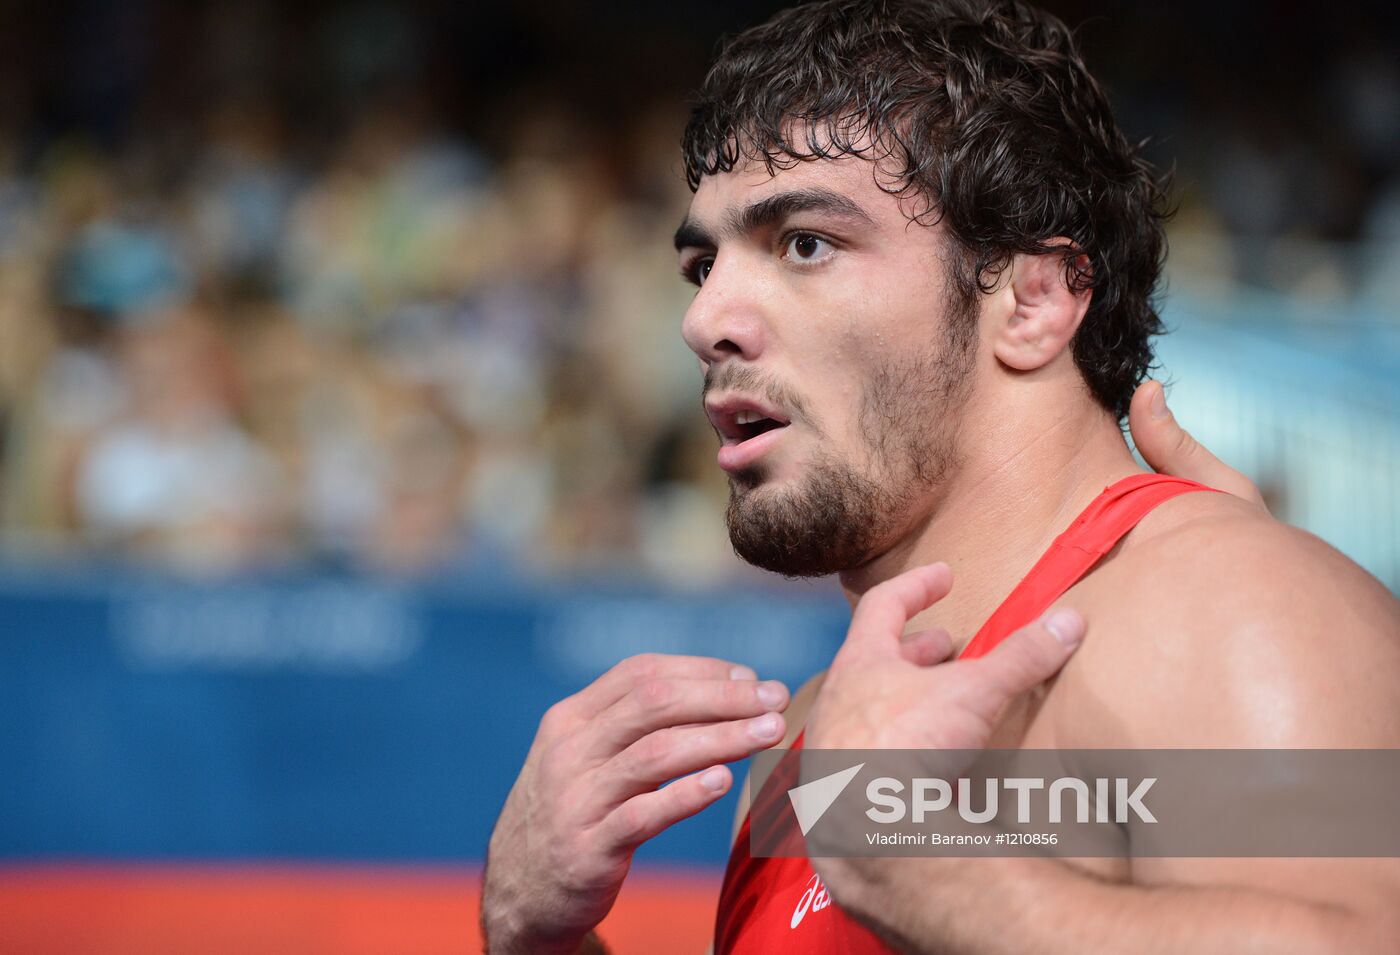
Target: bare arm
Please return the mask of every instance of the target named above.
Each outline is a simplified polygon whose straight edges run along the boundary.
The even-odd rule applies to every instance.
[[[1126,599],[1095,615],[1083,650],[1064,668],[1054,692],[1086,704],[1063,708],[1055,738],[1075,748],[1400,748],[1400,604],[1377,582],[1322,542],[1260,516],[1186,526],[1117,568],[1115,587]],[[1248,953],[1376,953],[1393,951],[1400,934],[1400,859],[1164,859],[1134,859],[1130,883],[1107,882],[1058,862],[1038,859],[969,860],[952,867],[943,859],[879,860],[858,866],[836,864],[826,882],[837,902],[906,951],[987,955],[1018,952]]]
[[[1338,906],[1245,886],[1143,886],[1102,882],[1055,861],[1041,859],[969,860],[956,878],[929,881],[925,859],[889,860],[888,878],[862,888],[880,900],[866,910],[856,898],[838,900],[902,951],[966,955],[1010,955],[1034,951],[1043,955],[1132,952],[1136,955],[1288,955],[1392,952],[1397,930],[1392,912],[1374,905]],[[937,891],[937,904],[929,905],[929,896]]]

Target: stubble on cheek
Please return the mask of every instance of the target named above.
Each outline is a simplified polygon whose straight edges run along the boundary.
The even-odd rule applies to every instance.
[[[857,420],[861,435],[870,452],[872,476],[883,482],[906,486],[910,492],[942,482],[955,466],[959,413],[970,391],[972,381],[970,357],[963,354],[939,354],[925,353],[887,361],[872,370],[861,400]]]

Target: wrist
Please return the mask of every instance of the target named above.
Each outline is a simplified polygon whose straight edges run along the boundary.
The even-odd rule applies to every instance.
[[[607,952],[592,932],[574,933],[543,932],[518,928],[514,929],[499,925],[494,926],[484,922],[485,950],[490,955],[597,955]]]
[[[577,955],[595,950],[584,945],[592,932],[586,927],[569,929],[556,923],[548,924],[531,918],[515,906],[493,904],[487,892],[481,912],[481,926],[485,942],[485,951],[494,955]]]

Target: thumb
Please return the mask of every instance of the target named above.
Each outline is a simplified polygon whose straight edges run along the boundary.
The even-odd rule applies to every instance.
[[[1005,703],[1054,676],[1070,658],[1082,641],[1087,627],[1083,616],[1073,609],[1062,607],[1050,611],[1034,622],[1020,629],[1002,641],[980,660],[970,661],[993,691],[979,697],[986,711],[980,715],[990,721],[995,720]]]
[[[1134,444],[1147,462],[1157,472],[1191,480],[1216,488],[1266,508],[1264,500],[1258,489],[1249,478],[1222,462],[1179,425],[1167,406],[1162,383],[1147,379],[1135,392],[1129,408],[1129,425]]]

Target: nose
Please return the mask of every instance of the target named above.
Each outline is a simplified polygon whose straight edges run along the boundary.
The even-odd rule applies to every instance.
[[[746,275],[740,259],[725,260],[717,258],[705,282],[686,311],[682,326],[682,334],[687,344],[706,368],[717,362],[734,358],[750,361],[757,359],[764,347],[766,332],[761,291],[752,274]]]

